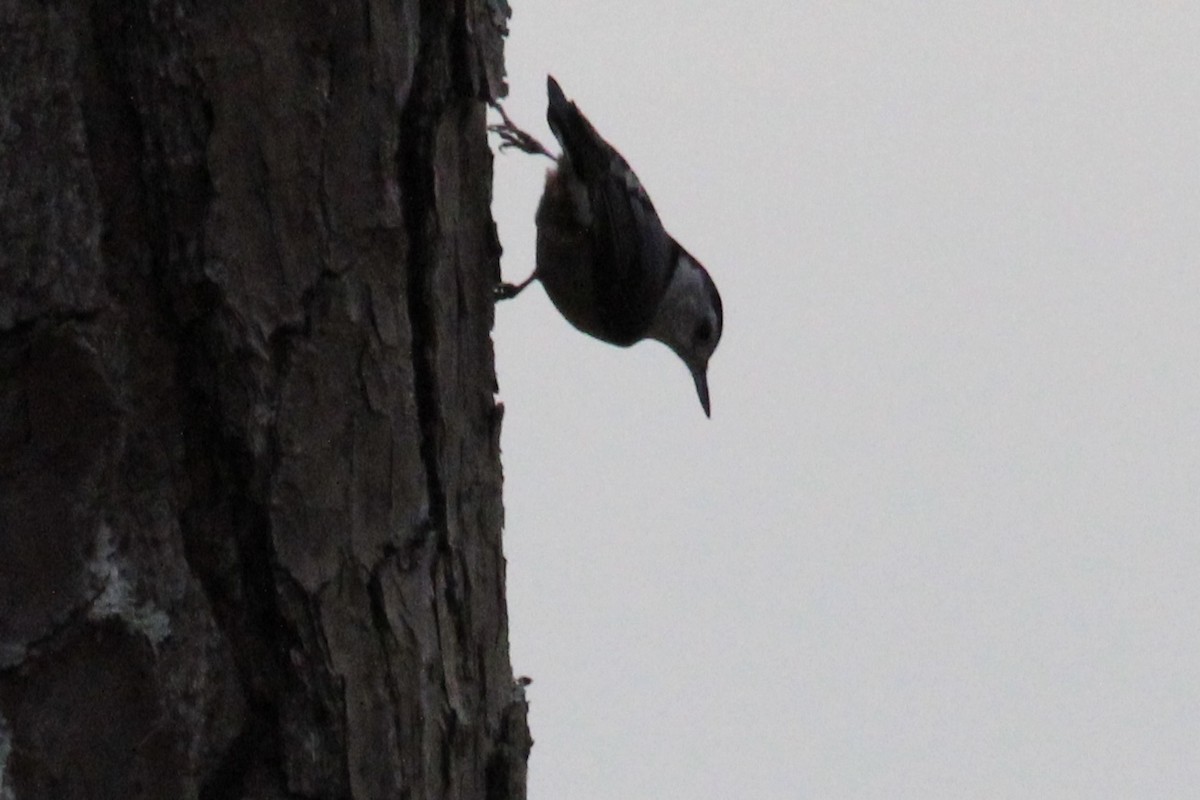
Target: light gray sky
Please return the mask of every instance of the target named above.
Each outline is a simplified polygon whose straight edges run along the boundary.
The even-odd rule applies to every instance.
[[[582,336],[558,316],[539,287],[498,308],[495,338],[504,423],[509,597],[514,669],[532,677],[530,800],[664,798],[1178,798],[1200,787],[1200,5],[1182,2],[588,3],[512,0],[509,114],[546,141],[544,76],[550,71],[637,171],[668,227],[709,269],[724,295],[727,328],[710,370],[714,419],[705,420],[684,366],[658,343],[621,350]],[[497,157],[495,204],[508,280],[523,279],[533,265],[533,217],[547,161],[512,153]]]

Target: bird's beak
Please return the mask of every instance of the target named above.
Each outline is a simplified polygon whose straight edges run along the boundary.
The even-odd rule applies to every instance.
[[[703,409],[707,417],[711,418],[710,399],[705,368],[693,372],[693,376],[698,396]]]

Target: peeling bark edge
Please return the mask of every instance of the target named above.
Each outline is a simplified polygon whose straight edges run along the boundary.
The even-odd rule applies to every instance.
[[[120,487],[111,497],[79,496],[112,529],[110,547],[128,571],[129,602],[167,616],[174,632],[164,640],[81,611],[36,641],[38,657],[0,671],[0,710],[14,745],[5,770],[28,797],[54,778],[53,757],[69,757],[81,743],[63,736],[40,703],[68,689],[82,708],[105,713],[74,673],[54,672],[68,655],[84,666],[101,653],[118,660],[112,673],[136,679],[146,703],[113,708],[108,740],[116,750],[99,749],[56,797],[94,796],[101,775],[118,776],[130,796],[395,796],[365,785],[345,750],[349,685],[380,678],[338,648],[366,644],[385,665],[386,704],[416,706],[393,717],[397,735],[442,743],[443,751],[402,776],[413,796],[523,798],[525,747],[512,744],[526,707],[507,698],[510,681],[499,540],[498,426],[489,358],[468,361],[474,385],[455,374],[464,340],[450,341],[437,305],[449,279],[460,293],[451,309],[473,328],[491,321],[486,268],[447,276],[438,218],[440,137],[483,134],[481,109],[466,109],[503,92],[502,30],[509,11],[503,0],[423,1],[417,72],[401,104],[396,169],[404,230],[407,328],[398,343],[389,339],[387,308],[376,305],[372,347],[408,349],[427,502],[405,510],[390,541],[342,542],[330,552],[362,558],[367,570],[335,570],[337,581],[299,582],[281,563],[280,545],[292,541],[280,522],[279,471],[296,453],[280,421],[290,410],[279,394],[304,375],[295,364],[341,351],[314,352],[334,324],[361,311],[360,280],[346,274],[340,240],[320,250],[324,268],[295,305],[254,304],[258,287],[235,283],[257,268],[287,267],[287,280],[306,281],[289,236],[297,217],[269,148],[270,116],[231,120],[230,92],[263,92],[299,64],[256,31],[284,30],[302,57],[327,44],[334,3],[302,9],[289,3],[263,3],[276,27],[239,27],[239,4],[96,0],[79,9],[62,0],[29,26],[35,37],[90,65],[106,47],[99,95],[86,95],[90,116],[103,122],[90,139],[87,170],[100,189],[79,202],[104,225],[95,268],[62,278],[52,297],[20,294],[46,275],[12,290],[0,280],[0,348],[18,352],[47,333],[68,347],[34,363],[39,370],[59,370],[67,398],[90,372],[103,376],[113,414],[94,416],[93,454],[88,487],[67,487],[59,499]],[[265,254],[213,251],[212,205],[252,212],[231,222],[252,229],[255,209],[230,204],[229,175],[212,175],[214,133],[221,125],[224,145],[259,147],[254,202],[268,205]],[[289,747],[282,724],[338,707],[322,745],[342,752],[341,764],[313,769],[279,763]],[[364,218],[333,203],[321,187],[317,233],[359,236],[344,224]],[[372,630],[364,641],[328,639],[348,612],[364,612]],[[464,206],[480,224],[463,252],[492,259],[476,197]],[[458,463],[465,443],[496,456],[496,474]],[[116,751],[136,753],[139,773],[120,775]],[[338,580],[366,591],[331,597]],[[13,390],[0,370],[0,409]],[[425,587],[424,603],[405,605],[405,597]],[[404,617],[413,610],[434,615],[425,622]],[[95,50],[69,37],[96,36]],[[386,30],[369,55],[388,49]],[[36,442],[19,444],[35,464]],[[62,597],[75,597],[72,586],[55,584]],[[427,66],[441,47],[442,69]],[[451,189],[479,193],[465,181]],[[390,14],[390,3],[365,11]],[[68,191],[74,179],[52,182]],[[90,536],[90,516],[78,528]],[[14,441],[0,429],[0,446]],[[78,354],[95,351],[94,365]]]

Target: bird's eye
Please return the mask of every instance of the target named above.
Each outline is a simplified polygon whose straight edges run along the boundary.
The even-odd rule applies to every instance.
[[[710,339],[712,335],[712,325],[706,320],[698,324],[694,332],[694,341],[701,343],[707,343]]]

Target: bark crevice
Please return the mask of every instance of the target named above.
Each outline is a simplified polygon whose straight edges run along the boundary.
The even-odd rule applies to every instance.
[[[497,752],[510,679],[503,591],[498,424],[489,334],[497,252],[490,214],[490,167],[481,108],[503,72],[495,2],[416,0],[319,3],[53,1],[12,7],[0,53],[0,173],[12,179],[0,192],[0,421],[0,725],[13,746],[0,781],[19,797],[242,798],[499,798]]]

